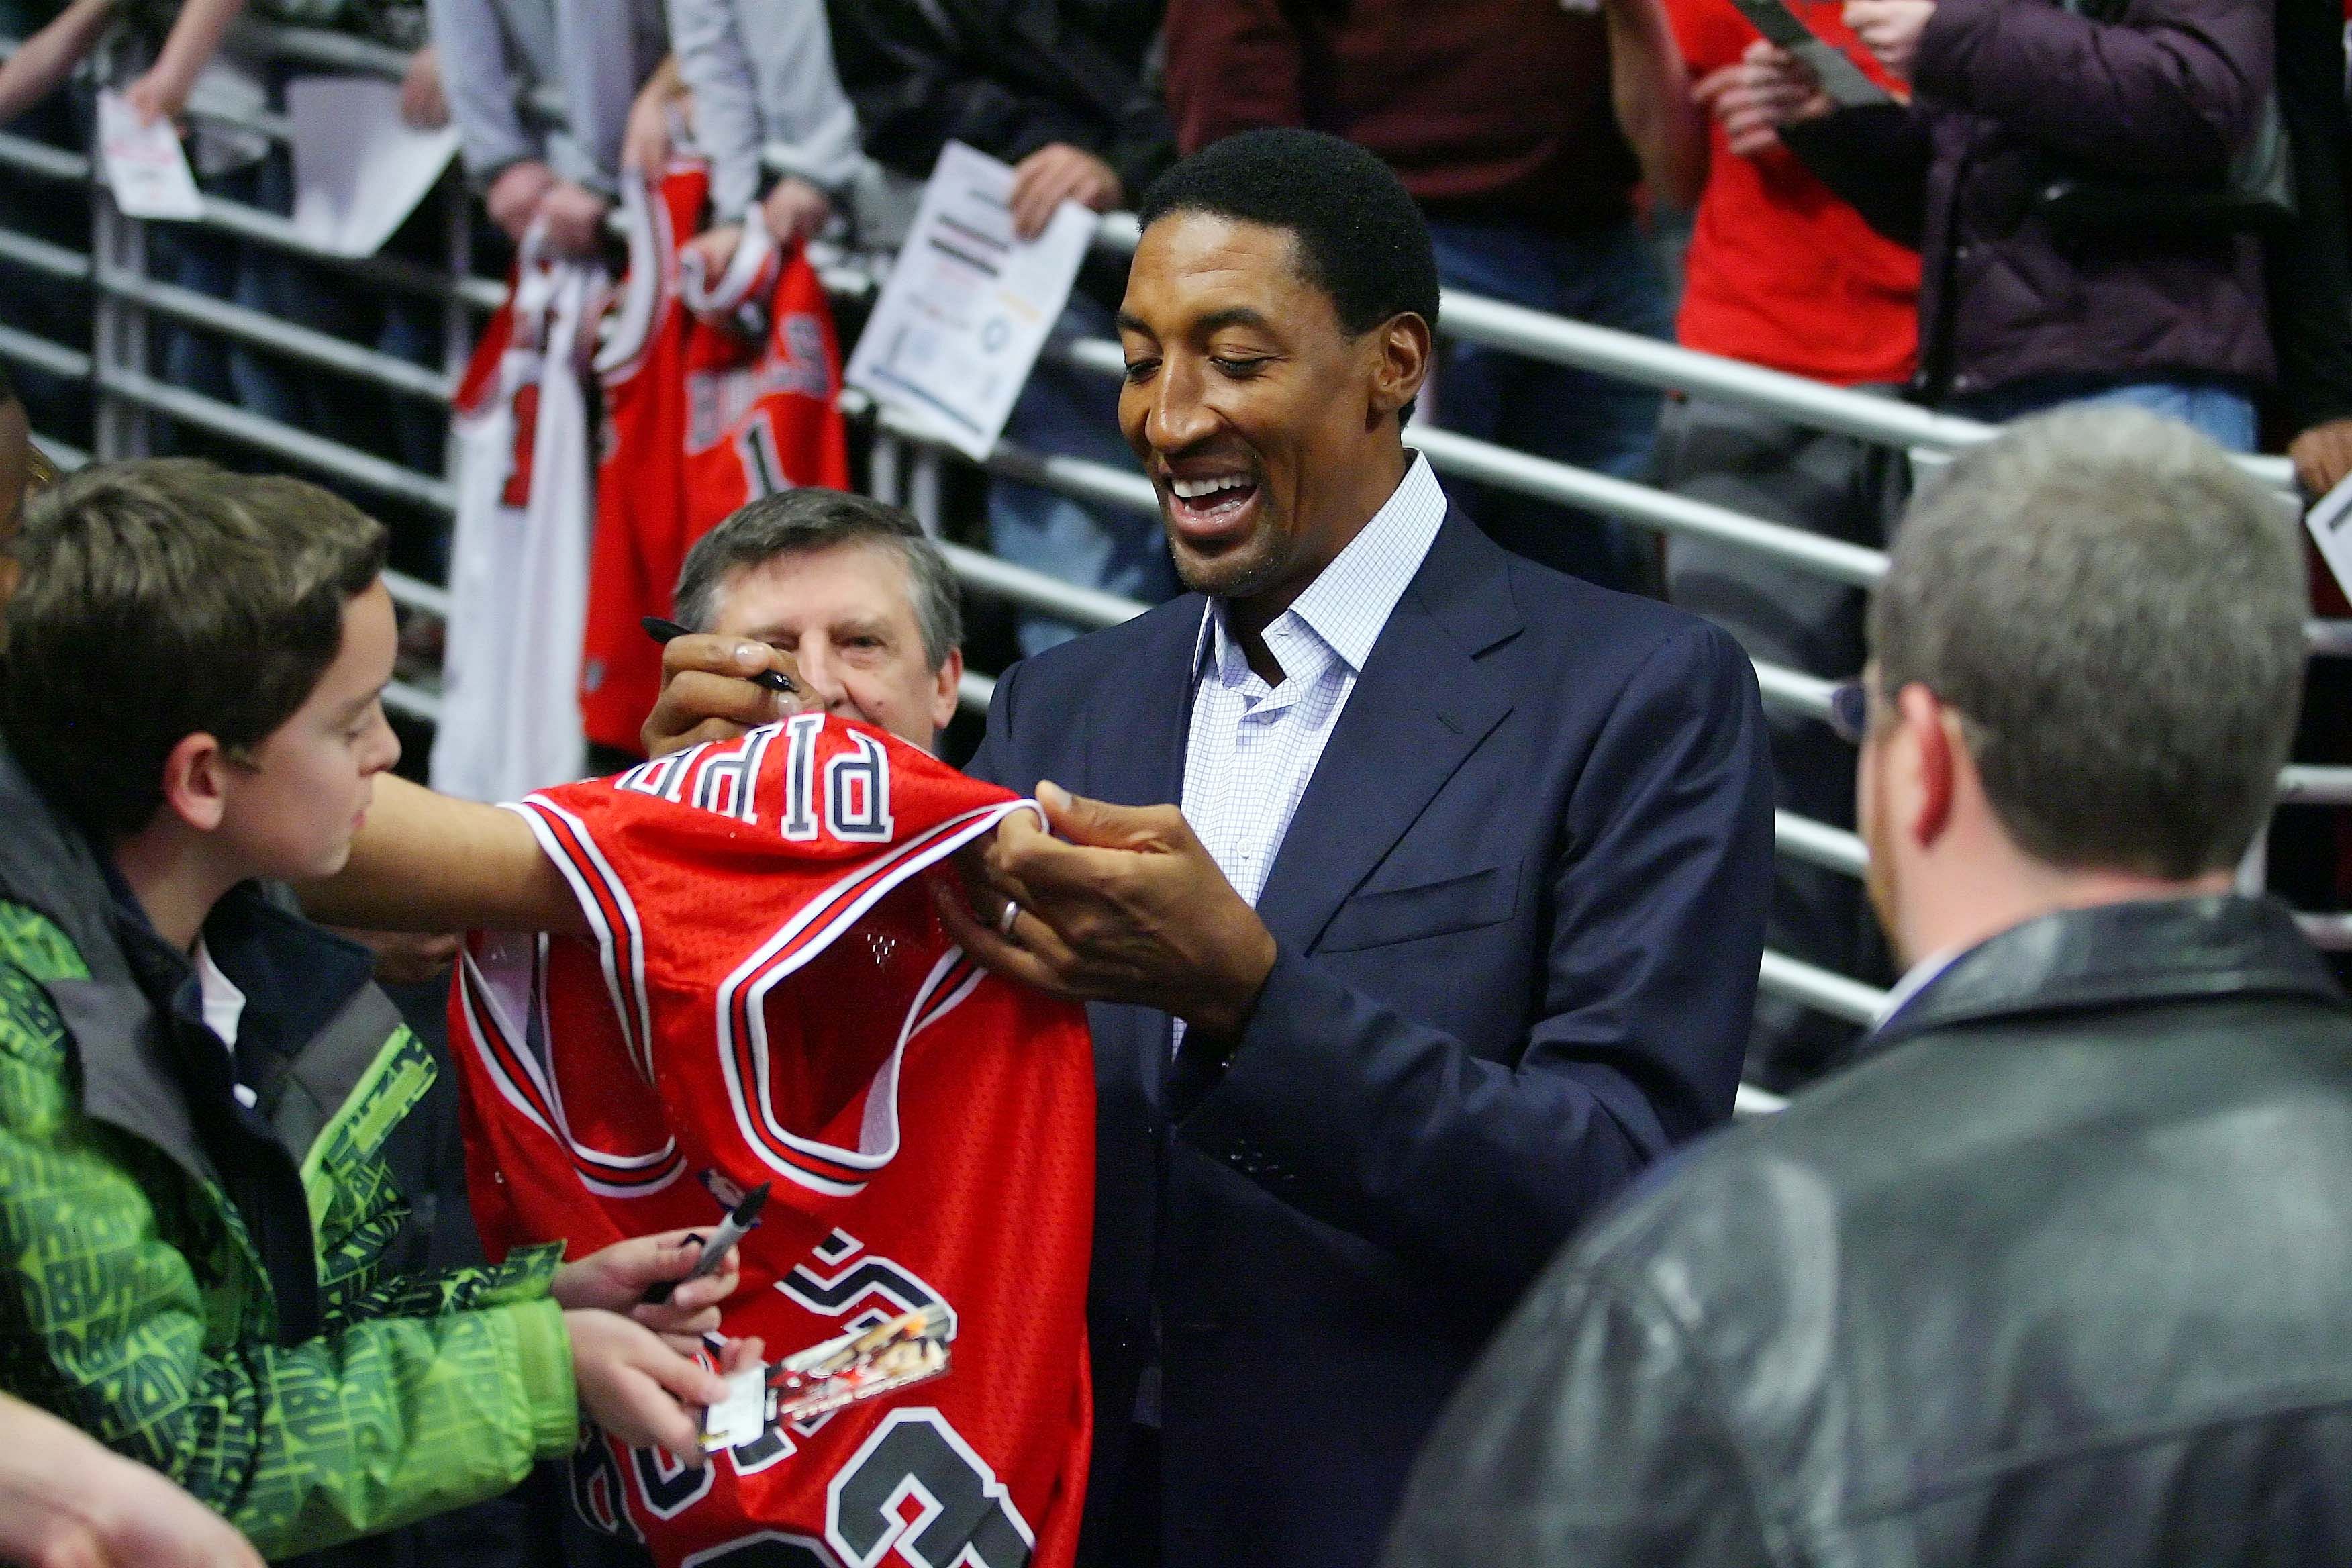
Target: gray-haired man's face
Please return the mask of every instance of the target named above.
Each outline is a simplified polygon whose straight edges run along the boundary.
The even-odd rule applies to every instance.
[[[927,658],[906,565],[894,551],[867,543],[849,543],[783,556],[730,573],[719,584],[709,631],[768,643],[793,654],[803,677],[824,710],[865,721],[929,752],[953,714],[962,666],[960,652],[935,668]]]

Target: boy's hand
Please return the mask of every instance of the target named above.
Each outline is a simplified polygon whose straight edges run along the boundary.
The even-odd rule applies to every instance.
[[[520,245],[541,201],[555,183],[555,175],[544,162],[527,158],[509,165],[495,177],[486,193],[485,204],[493,223],[515,243]]]
[[[1760,97],[1765,71],[1743,59],[1708,74],[1695,86],[1692,95],[1701,109],[1714,113],[1723,125],[1729,151],[1736,155],[1755,158],[1780,145],[1776,127]]]
[[[812,183],[797,176],[788,175],[782,177],[761,201],[761,211],[768,230],[787,249],[795,240],[805,241],[818,237],[830,220],[833,208],[828,195]]]
[[[1835,109],[1810,67],[1761,38],[1749,43],[1741,61],[1743,90],[1747,107],[1752,110],[1757,123],[1775,128],[1822,118]]]
[[[637,171],[657,180],[670,161],[671,105],[675,103],[690,115],[690,96],[674,86],[665,73],[657,72],[638,93],[626,121],[622,145],[622,166],[625,171]]]
[[[718,1272],[679,1287],[667,1302],[657,1306],[642,1300],[648,1286],[683,1279],[699,1258],[703,1247],[691,1231],[677,1230],[625,1240],[560,1268],[550,1291],[565,1309],[597,1309],[628,1315],[686,1353],[698,1348],[700,1335],[719,1330],[719,1303],[732,1294],[740,1279],[740,1248],[730,1247]]]
[[[708,1461],[699,1443],[700,1411],[726,1396],[724,1377],[677,1352],[646,1327],[604,1310],[574,1310],[564,1312],[572,1348],[576,1386],[581,1408],[606,1431],[632,1447],[660,1447],[687,1467],[699,1468]],[[730,1350],[730,1365],[740,1353]]]

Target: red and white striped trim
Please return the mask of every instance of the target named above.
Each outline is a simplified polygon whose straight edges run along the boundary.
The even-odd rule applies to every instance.
[[[625,1047],[646,1085],[654,1085],[653,1030],[646,974],[642,929],[635,908],[622,881],[580,818],[542,795],[533,795],[503,808],[517,811],[530,824],[543,850],[565,878],[597,938],[601,964],[614,1009],[621,1023]]]
[[[567,1151],[585,1186],[599,1195],[624,1198],[646,1196],[665,1189],[685,1172],[686,1163],[672,1138],[650,1153],[622,1154],[590,1147],[572,1136],[552,1066],[527,1046],[529,1037],[500,1006],[498,992],[469,949],[461,954],[458,979],[459,1015],[466,1041],[484,1065],[502,1096],[513,1109]],[[544,1014],[545,942],[543,937],[535,941],[530,975],[530,1005],[541,1010],[539,1038],[549,1038]]]
[[[858,1147],[851,1149],[795,1134],[775,1120],[769,1097],[769,1058],[763,1005],[768,993],[824,950],[883,898],[908,879],[992,829],[1015,809],[1043,813],[1032,800],[994,804],[950,818],[852,870],[802,910],[722,982],[715,998],[719,1063],[739,1129],[754,1153],[774,1171],[817,1194],[835,1197],[854,1196],[898,1151],[898,1089],[899,1067],[908,1041],[970,996],[982,973],[958,948],[944,953],[918,991],[893,1051],[870,1081]]]

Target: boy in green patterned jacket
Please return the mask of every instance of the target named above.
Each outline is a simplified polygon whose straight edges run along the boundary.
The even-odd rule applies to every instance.
[[[389,1278],[381,1264],[407,1212],[377,1152],[435,1076],[432,1059],[369,980],[370,956],[264,899],[255,879],[319,876],[340,867],[377,775],[399,755],[380,704],[395,644],[380,526],[316,487],[165,459],[85,470],[28,507],[0,680],[0,1385],[168,1474],[276,1557],[325,1546],[502,1492],[541,1458],[572,1452],[583,1410],[613,1433],[701,1464],[697,1414],[723,1386],[687,1354],[735,1284],[734,1264],[655,1308],[637,1304],[649,1283],[684,1276],[699,1250],[683,1233],[640,1238],[566,1265],[552,1247],[514,1253],[495,1268]]]

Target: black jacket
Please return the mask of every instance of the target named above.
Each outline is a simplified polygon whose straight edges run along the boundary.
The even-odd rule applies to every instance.
[[[2037,919],[1972,949],[1895,1016],[1859,1066],[1666,1164],[1559,1258],[1484,1358],[1422,1455],[1386,1563],[1407,1565],[2021,1564],[2345,1563],[2352,1561],[2352,1015],[2283,909],[2220,898],[2120,905]]]
[[[1067,142],[1104,159],[1121,177],[1130,205],[1174,159],[1174,139],[1166,111],[1146,82],[1146,66],[1160,27],[1161,0],[834,0],[828,8],[837,70],[856,110],[865,149],[875,160],[912,179],[927,178],[947,140],[958,140],[1011,164],[1050,144]]]
[[[2183,182],[2220,178],[2252,131],[2273,82],[2274,0],[2126,0],[2121,22],[2094,22],[2043,0],[1940,0],[1918,43],[1912,107],[1854,110],[1786,129],[1786,145],[1885,235],[1922,250],[1919,388],[1932,401],[2043,377],[2099,380],[2219,379],[2255,388],[2275,374],[2264,308],[2261,244],[2252,235],[2158,235],[2127,232],[2080,239],[2061,236],[2035,208],[2036,195],[2060,173],[2128,177],[2157,168]]]
[[[2347,129],[2343,12],[2334,0],[2278,0],[2277,87],[2294,157],[2298,209],[2295,225],[2269,244],[2267,274],[2273,337],[2279,359],[2279,404],[2289,433],[2352,416],[2352,222],[2347,222],[2347,204],[2352,204],[2352,129]]]

